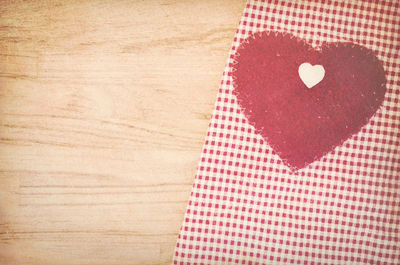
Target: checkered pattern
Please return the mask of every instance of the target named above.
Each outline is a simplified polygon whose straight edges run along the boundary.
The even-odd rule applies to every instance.
[[[398,1],[382,1],[378,4],[367,1],[310,1],[270,0],[266,1],[250,1],[246,6],[240,22],[223,76],[212,118],[208,130],[195,181],[174,254],[173,264],[393,264],[400,264],[400,86],[400,5]],[[317,46],[324,42],[350,41],[373,50],[383,63],[387,79],[387,91],[383,105],[362,130],[318,161],[294,173],[289,170],[248,122],[241,111],[233,92],[231,74],[232,58],[240,42],[252,33],[265,30],[289,32]]]

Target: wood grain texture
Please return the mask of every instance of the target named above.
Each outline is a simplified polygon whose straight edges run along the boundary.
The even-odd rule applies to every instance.
[[[245,1],[55,1],[1,1],[0,8],[0,264],[167,264],[171,262],[174,247],[185,209],[222,72]]]

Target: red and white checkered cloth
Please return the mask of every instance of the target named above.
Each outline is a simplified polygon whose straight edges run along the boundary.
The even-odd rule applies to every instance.
[[[310,1],[270,0],[266,1],[248,1],[234,39],[203,149],[195,181],[177,243],[173,260],[174,264],[390,264],[400,264],[400,45],[400,1]],[[237,103],[233,90],[231,75],[232,58],[240,42],[252,33],[265,30],[287,32],[306,40],[314,46],[327,42],[352,42],[368,48],[375,52],[384,65],[387,81],[387,90],[382,106],[367,124],[361,130],[321,159],[294,173],[286,166],[248,122]]]

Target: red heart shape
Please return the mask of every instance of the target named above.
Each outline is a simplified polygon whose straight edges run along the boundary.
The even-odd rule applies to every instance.
[[[285,164],[294,169],[302,168],[325,155],[361,129],[367,123],[382,103],[386,89],[386,82],[385,73],[381,63],[371,51],[361,46],[350,43],[326,43],[316,49],[304,41],[289,34],[264,32],[255,34],[249,37],[239,46],[235,55],[232,73],[235,94],[241,107],[249,121],[281,158]],[[322,65],[325,70],[325,77],[309,90],[300,78],[298,71],[301,64],[306,62],[315,65]]]

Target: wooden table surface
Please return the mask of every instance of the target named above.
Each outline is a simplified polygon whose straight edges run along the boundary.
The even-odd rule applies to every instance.
[[[0,264],[169,264],[188,200],[202,146],[224,66],[245,1],[218,0],[187,1],[1,1],[0,8]]]

